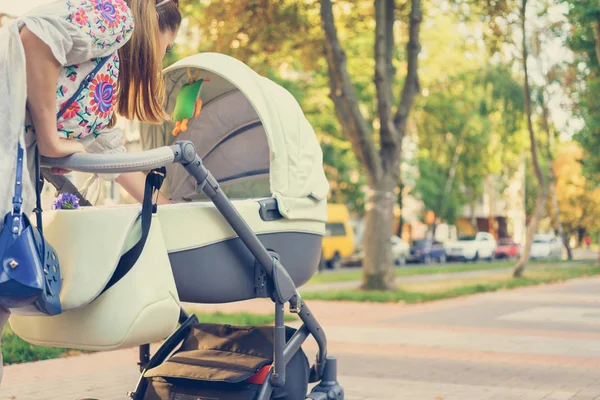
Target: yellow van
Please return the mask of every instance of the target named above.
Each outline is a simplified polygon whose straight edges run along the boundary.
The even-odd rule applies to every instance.
[[[350,214],[346,204],[327,204],[328,218],[326,226],[326,233],[322,245],[322,257],[321,268],[337,269],[341,267],[344,260],[352,255],[355,249],[354,242],[354,234],[353,229],[350,223]]]

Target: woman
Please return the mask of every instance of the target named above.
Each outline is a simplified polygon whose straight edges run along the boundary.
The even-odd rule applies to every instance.
[[[69,52],[54,51],[36,26],[23,26],[20,33],[27,61],[27,106],[29,113],[26,122],[26,139],[28,143],[36,142],[41,155],[49,157],[61,157],[84,151],[99,153],[122,151],[123,132],[112,128],[115,122],[113,111],[116,102],[118,113],[128,119],[137,119],[143,122],[160,122],[164,116],[162,105],[164,91],[160,74],[163,57],[175,40],[181,19],[176,0],[168,0],[152,5],[143,0],[96,0],[61,0],[52,4],[47,13],[63,19],[63,26],[72,32],[69,38],[74,42]],[[72,96],[85,76],[93,69],[99,58],[110,56],[108,62],[98,72],[91,83],[68,108],[57,124],[56,111]],[[139,202],[143,196],[143,173],[123,174],[115,179]]]
[[[4,40],[4,46],[8,55],[1,61],[0,94],[10,94],[11,102],[4,102],[0,108],[0,116],[6,115],[8,128],[5,128],[8,153],[0,167],[4,184],[14,185],[14,172],[16,156],[16,140],[13,132],[17,124],[24,119],[28,169],[30,173],[34,172],[34,151],[36,147],[41,155],[49,157],[62,157],[81,152],[102,153],[122,152],[123,133],[115,126],[115,111],[125,118],[154,123],[161,122],[165,117],[163,107],[164,89],[161,74],[162,59],[175,40],[181,21],[177,0],[121,0],[57,0],[47,5],[37,8],[17,20]],[[117,180],[138,202],[143,199],[144,173],[130,173],[107,178]],[[110,57],[88,86],[76,98],[57,121],[57,113],[76,91],[85,77],[105,57]],[[35,194],[32,189],[33,175],[25,183],[26,210],[31,210]],[[26,112],[24,116],[19,106],[25,81],[22,75],[24,61],[26,74]],[[8,317],[7,310],[0,310],[0,333]],[[161,197],[158,202],[165,203],[169,200]],[[0,356],[0,380],[2,362]]]

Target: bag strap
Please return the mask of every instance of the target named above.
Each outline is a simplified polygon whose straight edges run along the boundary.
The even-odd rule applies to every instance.
[[[35,152],[35,158],[36,194],[36,206],[35,210],[37,225],[38,230],[43,234],[42,208],[41,203],[41,193],[43,188],[44,182],[43,178],[40,173],[40,166],[39,164],[40,158],[37,146],[36,145]]]
[[[156,213],[157,205],[152,203],[152,197],[155,190],[160,190],[166,174],[166,168],[162,167],[157,169],[150,171],[146,177],[144,195],[141,215],[142,233],[140,239],[132,248],[122,255],[116,268],[111,278],[101,293],[104,293],[126,275],[133,267],[139,258],[144,248],[149,232],[153,213]]]
[[[17,155],[16,174],[14,194],[12,201],[13,205],[12,219],[11,232],[15,235],[19,235],[22,225],[22,205],[23,201],[22,194],[22,177],[23,163],[24,151],[19,141],[18,140]]]
[[[87,75],[81,83],[77,90],[71,97],[63,106],[60,110],[57,115],[57,120],[64,114],[69,107],[77,98],[82,91],[90,84],[94,77],[106,63],[110,58],[112,56],[107,56],[100,59],[100,60],[93,70]]]

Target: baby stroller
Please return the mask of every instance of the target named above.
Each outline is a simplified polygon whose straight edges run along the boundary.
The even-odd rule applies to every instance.
[[[85,207],[75,211],[58,210],[44,213],[44,232],[59,254],[63,281],[61,293],[62,314],[52,317],[12,316],[10,322],[15,333],[34,344],[104,350],[140,345],[141,376],[137,386],[129,395],[134,399],[286,399],[343,400],[343,391],[337,380],[336,359],[327,354],[326,335],[297,290],[317,271],[326,221],[326,198],[329,187],[322,166],[322,154],[314,132],[290,93],[233,58],[220,54],[206,53],[185,58],[164,71],[167,94],[166,110],[172,113],[182,88],[201,78],[203,82],[195,111],[185,122],[187,128],[174,137],[175,122],[141,126],[141,138],[145,151],[123,155],[76,155],[63,159],[42,159],[42,165],[93,173],[120,173],[149,170],[144,201],[141,206]],[[200,325],[196,315],[187,315],[178,302],[205,303],[225,303],[263,297],[274,301],[275,325],[269,328]],[[316,340],[319,350],[314,364],[304,372],[305,357],[301,347],[310,335]],[[153,189],[159,188],[164,177],[167,191],[176,204],[157,207],[152,205]],[[95,244],[78,250],[63,236],[83,235],[83,225],[95,235],[87,241]],[[65,178],[43,174],[61,192],[79,193]],[[296,331],[284,325],[284,304],[303,321]],[[165,328],[172,332],[151,358],[148,343],[164,338]],[[165,393],[165,397],[152,397],[149,393]],[[309,383],[317,383],[307,395]],[[165,365],[176,366],[166,372]]]

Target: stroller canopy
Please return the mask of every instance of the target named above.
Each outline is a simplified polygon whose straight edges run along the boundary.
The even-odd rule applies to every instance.
[[[305,117],[298,103],[289,92],[269,79],[262,77],[240,61],[225,55],[213,53],[202,53],[183,59],[164,70],[167,97],[166,112],[172,114],[179,91],[191,78],[204,79],[200,93],[203,105],[200,114],[188,121],[187,130],[175,137],[171,134],[175,125],[171,120],[159,125],[142,124],[141,133],[143,148],[152,148],[173,143],[178,140],[191,140],[207,167],[225,188],[229,185],[236,185],[239,194],[240,188],[248,188],[247,197],[257,197],[256,190],[263,181],[269,194],[277,199],[280,213],[288,219],[305,219],[326,221],[326,197],[329,190],[329,185],[323,169],[322,152],[313,129]],[[193,199],[196,191],[195,183],[178,163],[168,171],[168,180],[173,200]]]

